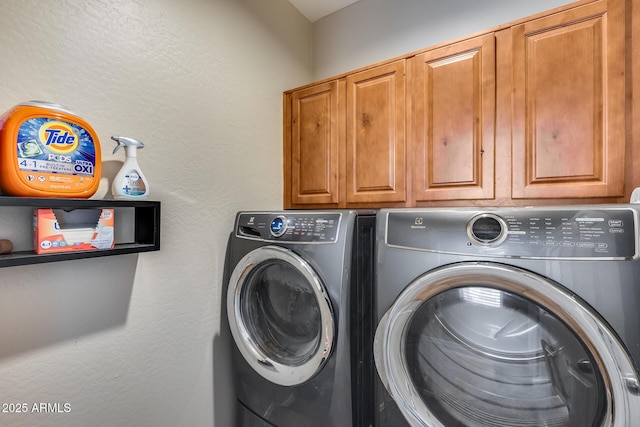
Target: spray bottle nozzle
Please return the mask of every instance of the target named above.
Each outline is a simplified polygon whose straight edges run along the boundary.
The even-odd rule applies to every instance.
[[[111,139],[117,142],[117,146],[114,148],[113,155],[122,147],[134,147],[138,149],[144,148],[144,144],[140,141],[136,139],[128,137],[122,136],[112,136]]]

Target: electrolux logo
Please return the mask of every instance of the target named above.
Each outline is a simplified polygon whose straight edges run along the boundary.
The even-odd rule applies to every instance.
[[[426,229],[426,226],[422,223],[424,223],[424,219],[421,217],[416,217],[412,226],[410,227],[413,229]]]

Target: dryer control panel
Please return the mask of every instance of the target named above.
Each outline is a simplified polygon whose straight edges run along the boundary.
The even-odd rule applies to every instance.
[[[254,212],[241,213],[237,215],[236,235],[243,238],[267,241],[276,241],[294,243],[333,243],[337,241],[342,214],[337,212],[316,212],[310,213],[293,211],[278,213]]]
[[[389,211],[387,218],[386,243],[391,246],[444,253],[530,258],[584,259],[634,259],[638,257],[637,229],[638,213],[635,209],[614,207],[600,208],[591,207],[577,208],[499,208],[486,211],[470,210],[436,209]]]

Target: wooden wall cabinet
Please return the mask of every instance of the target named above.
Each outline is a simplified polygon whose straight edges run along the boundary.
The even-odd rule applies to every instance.
[[[619,202],[629,192],[635,173],[627,163],[633,165],[631,132],[626,130],[627,101],[626,84],[633,79],[626,76],[630,38],[630,0],[587,0],[503,26],[488,32],[431,48],[310,86],[285,93],[285,208],[422,206],[439,205],[505,205]]]
[[[624,4],[620,1],[599,1],[511,27],[513,76],[512,123],[512,198],[557,198],[612,197],[624,195],[625,119],[625,37]]]
[[[405,162],[405,61],[402,60],[352,75],[347,76],[346,169],[346,205],[361,203],[375,204],[406,201]]]
[[[410,60],[410,83],[413,100],[409,131],[413,174],[413,196],[415,202],[464,199],[493,199],[494,193],[495,102],[496,98],[495,78],[496,63],[494,34],[486,35],[425,52],[417,55]]]
[[[338,84],[337,80],[318,85],[292,93],[285,103],[285,139],[284,155],[285,173],[285,206],[308,205],[337,205],[339,200],[339,159],[340,141],[339,124],[340,118]]]
[[[405,60],[395,62],[285,94],[284,101],[284,134],[285,208],[349,207],[406,204],[405,149]]]

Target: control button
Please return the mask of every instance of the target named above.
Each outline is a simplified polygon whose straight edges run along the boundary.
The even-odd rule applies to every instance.
[[[595,244],[591,242],[577,242],[577,247],[584,248],[594,248],[595,246]]]
[[[275,237],[279,237],[283,235],[286,231],[287,227],[287,222],[285,216],[278,216],[273,219],[270,224],[270,230],[271,234]]]

